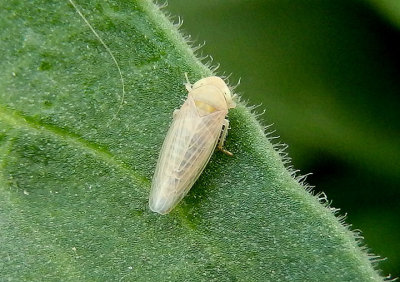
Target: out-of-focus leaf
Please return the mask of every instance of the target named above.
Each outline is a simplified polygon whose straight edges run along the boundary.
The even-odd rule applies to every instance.
[[[373,281],[380,280],[367,255],[359,248],[355,236],[343,226],[336,217],[292,177],[252,114],[241,104],[229,114],[232,129],[226,143],[235,156],[229,157],[217,152],[201,178],[183,202],[169,215],[163,217],[148,210],[147,203],[150,181],[159,151],[174,109],[180,105],[186,94],[183,86],[184,72],[188,72],[193,81],[212,73],[195,58],[175,29],[154,5],[145,1],[78,1],[76,10],[70,1],[3,1],[0,5],[0,44],[2,52],[0,83],[0,264],[2,278],[9,280],[128,280],[133,281],[188,280],[227,281],[304,280],[323,281],[334,280]],[[102,44],[78,13],[83,14],[106,45]]]

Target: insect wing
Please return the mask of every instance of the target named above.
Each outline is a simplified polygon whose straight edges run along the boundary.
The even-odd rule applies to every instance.
[[[194,103],[193,97],[189,94],[188,98],[174,118],[173,122],[168,132],[160,154],[152,184],[152,190],[150,196],[150,208],[154,211],[163,214],[167,213],[174,208],[187,193],[200,175],[208,162],[215,148],[221,132],[223,121],[227,112],[225,111],[218,111],[204,116],[200,116]]]

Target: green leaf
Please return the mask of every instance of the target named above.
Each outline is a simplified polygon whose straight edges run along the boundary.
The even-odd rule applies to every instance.
[[[171,120],[173,110],[179,107],[187,94],[183,86],[185,71],[193,82],[212,73],[195,56],[175,28],[152,3],[145,1],[76,1],[44,1],[2,1],[0,5],[0,43],[2,54],[0,80],[0,267],[4,280],[70,280],[74,281],[99,280],[157,281],[162,280],[275,281],[279,280],[348,281],[374,281],[382,279],[373,268],[369,257],[358,245],[357,237],[339,222],[332,212],[306,191],[284,164],[284,160],[269,142],[255,116],[242,104],[230,112],[231,129],[226,143],[227,149],[234,153],[233,158],[216,151],[200,179],[179,206],[167,216],[161,216],[149,211],[147,203],[151,179],[162,142]]]
[[[398,28],[400,27],[400,1],[396,0],[362,0],[378,11],[381,15],[383,17],[390,21],[392,24]]]

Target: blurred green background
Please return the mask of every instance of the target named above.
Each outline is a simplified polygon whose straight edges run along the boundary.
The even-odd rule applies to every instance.
[[[307,179],[308,184],[316,186],[315,191],[325,191],[333,206],[341,209],[341,214],[347,214],[346,222],[352,224],[352,229],[361,229],[367,245],[372,252],[388,259],[379,265],[385,275],[400,276],[400,95],[400,0],[348,0],[344,1],[304,0],[275,0],[253,1],[237,0],[201,1],[169,0],[167,11],[184,19],[183,30],[199,43],[206,41],[206,45],[201,50],[204,55],[211,54],[216,62],[222,63],[218,73],[232,72],[231,84],[235,84],[241,76],[242,81],[238,91],[252,105],[262,104],[258,111],[267,110],[261,118],[265,125],[273,123],[272,127],[281,138],[279,140],[289,145],[288,151],[295,169],[300,169],[303,174],[313,172]]]

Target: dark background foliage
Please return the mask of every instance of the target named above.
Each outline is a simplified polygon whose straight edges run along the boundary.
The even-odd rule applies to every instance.
[[[253,105],[262,104],[258,111],[267,110],[261,118],[265,124],[271,124],[282,142],[289,144],[288,150],[293,166],[304,174],[312,172],[307,181],[318,191],[324,191],[334,207],[340,207],[342,214],[347,214],[347,223],[352,224],[353,228],[362,230],[367,245],[372,252],[388,259],[379,265],[386,275],[400,276],[400,159],[400,113],[399,108],[400,78],[400,30],[393,18],[398,11],[392,9],[388,13],[364,2],[354,1],[237,1],[233,0],[215,1],[196,1],[170,0],[167,10],[184,18],[183,29],[200,43],[204,40],[208,43],[201,49],[204,55],[212,54],[215,61],[222,63],[218,73],[232,72],[231,81],[233,85],[241,76],[242,82],[238,90]],[[388,0],[381,4],[396,4]]]

